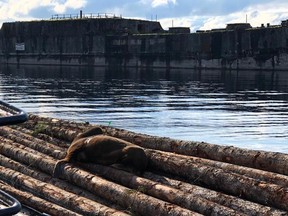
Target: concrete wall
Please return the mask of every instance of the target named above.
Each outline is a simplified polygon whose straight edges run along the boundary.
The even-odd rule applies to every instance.
[[[3,24],[0,34],[0,59],[2,63],[21,64],[44,64],[83,65],[137,67],[165,67],[188,68],[216,68],[239,69],[288,69],[287,62],[288,30],[286,26],[273,26],[258,28],[247,28],[246,24],[237,29],[237,24],[223,29],[192,33],[166,33],[158,22],[113,18],[109,19],[85,19],[58,21],[40,21],[7,23]],[[22,42],[25,46],[24,50],[15,50],[15,45]]]
[[[22,55],[24,53],[38,54],[47,53],[51,54],[60,53],[79,53],[105,53],[105,35],[142,34],[154,32],[163,32],[161,25],[157,22],[153,22],[138,20],[133,20],[117,18],[110,18],[106,19],[102,18],[103,19],[79,19],[75,20],[47,21],[18,22],[10,23],[4,23],[1,29],[0,34],[1,39],[0,48],[1,53],[6,54],[11,54],[15,53],[15,43],[25,43],[25,51],[21,51]]]

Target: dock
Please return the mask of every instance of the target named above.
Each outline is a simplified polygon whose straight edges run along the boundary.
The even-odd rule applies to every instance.
[[[45,117],[29,114],[29,120],[22,124],[0,127],[0,188],[20,201],[23,207],[50,215],[166,215],[288,215],[288,154],[272,152],[243,149],[231,146],[224,146],[201,142],[177,140],[166,137],[151,136],[109,126],[98,125],[104,130],[105,134],[131,142],[144,148],[149,160],[147,169],[141,176],[114,166],[105,166],[97,164],[79,164],[67,163],[63,165],[63,175],[58,178],[51,177],[56,162],[65,157],[66,151],[72,141],[78,134],[95,125],[84,122],[77,122]]]

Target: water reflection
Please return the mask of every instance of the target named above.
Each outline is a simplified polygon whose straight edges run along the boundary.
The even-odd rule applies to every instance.
[[[114,69],[79,67],[54,67],[28,66],[22,67],[10,66],[0,68],[0,97],[30,112],[43,115],[102,124],[123,128],[144,133],[189,140],[207,141],[212,143],[233,145],[243,147],[276,151],[288,152],[288,117],[288,73],[284,71],[248,71],[194,70],[168,70]]]

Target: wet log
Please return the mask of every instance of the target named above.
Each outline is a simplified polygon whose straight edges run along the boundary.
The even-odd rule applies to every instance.
[[[29,113],[29,119],[34,122],[40,123],[44,123],[50,125],[66,128],[70,130],[74,130],[78,131],[83,129],[84,128],[91,126],[89,123],[90,122],[78,122],[70,120],[62,119],[47,117],[39,115],[34,115],[33,113]],[[26,123],[25,121],[24,125]]]
[[[196,162],[196,163],[201,161],[202,160],[204,159],[197,158],[189,157],[190,162],[194,162],[192,163]],[[182,157],[182,159],[186,160],[187,159],[184,155],[184,159],[181,155],[179,155],[177,156],[181,158]],[[217,200],[222,200],[219,198],[220,196],[218,195],[218,198],[215,200],[211,200],[214,202]],[[226,198],[228,197],[224,197],[223,200],[226,200],[226,203],[228,199],[229,200],[229,199]],[[211,163],[210,165],[213,165],[213,160]],[[209,194],[207,191],[204,193]],[[263,176],[265,173],[266,172],[263,172]],[[246,205],[247,206],[252,206],[250,205]],[[222,166],[222,168],[226,168],[224,167]],[[226,165],[230,166],[229,164]],[[244,207],[241,208],[245,209]],[[230,200],[229,202],[229,203],[231,202]],[[244,205],[242,205],[242,206],[246,206]],[[276,173],[275,175],[277,176]],[[10,144],[12,144],[11,142]],[[262,172],[261,170],[260,172]],[[272,175],[271,177],[273,177]],[[259,208],[258,206],[257,208]],[[207,162],[206,163],[207,165]],[[248,170],[249,172],[249,169]],[[30,174],[31,176],[31,173]]]
[[[103,166],[99,165],[93,165],[82,165],[90,171],[95,172],[99,175],[106,178],[114,181],[120,184],[139,191],[162,200],[172,203],[177,205],[200,213],[206,215],[240,215],[244,215],[240,211],[236,211],[230,208],[208,200],[203,198],[192,192],[190,193],[186,193],[180,190],[170,187],[164,185],[129,173],[122,170],[118,170],[112,167]]]
[[[287,211],[287,205],[283,204],[287,201],[287,164],[287,155],[285,154],[239,149],[240,148],[213,145],[206,143],[182,141],[139,134],[106,126],[102,126],[107,134],[133,142],[145,148],[161,149],[165,151],[176,152],[205,158],[190,157],[186,168],[183,164],[187,163],[187,157],[181,155],[173,154],[169,155],[152,150],[147,150],[151,162],[150,167],[185,178],[185,180],[202,185],[218,190],[256,202],[282,209]],[[39,135],[44,136],[48,139],[58,141],[65,143],[70,142],[80,132],[91,126],[87,124],[75,125],[71,126],[71,122],[46,118],[35,118],[29,121],[26,125],[21,126],[24,131],[30,130],[29,135],[35,137]],[[226,200],[229,207],[240,205],[237,198],[235,196],[236,201],[229,203],[230,199]],[[238,164],[264,170],[268,170],[272,171],[271,173],[259,170],[233,165]],[[26,162],[41,163],[41,161],[31,159],[26,158]],[[48,167],[44,168],[48,174],[52,171],[48,162]],[[186,193],[185,188],[192,184],[180,183],[186,186],[180,190]],[[262,206],[261,211],[270,211],[268,207]],[[75,175],[72,182],[81,179],[79,176]],[[43,157],[44,162],[41,166],[51,159]],[[72,166],[76,173],[82,171]],[[286,175],[278,175],[272,172],[284,173]],[[64,176],[71,178],[69,171]],[[33,133],[36,125],[38,134]],[[26,148],[29,156],[32,151]],[[56,155],[55,153],[54,157],[59,158],[62,154]],[[210,200],[198,191],[203,198]],[[222,204],[218,202],[221,206],[225,201],[223,197]],[[271,207],[271,211],[277,215],[274,210]],[[120,204],[126,209],[127,205]],[[244,213],[251,215],[248,210]],[[34,143],[34,139],[27,138]],[[96,184],[103,184],[100,180]],[[213,159],[214,161],[208,160],[203,158]],[[65,169],[71,170],[67,165]],[[46,119],[50,121],[45,124]],[[139,193],[138,189],[134,189]],[[17,150],[18,153],[22,151]],[[212,199],[211,201],[217,203]]]
[[[58,187],[67,191],[72,192],[75,194],[83,196],[87,198],[92,199],[96,196],[89,193],[87,193],[81,189],[74,185],[72,185],[67,182],[59,180],[60,179],[51,178],[51,176],[44,173],[30,166],[26,166],[10,158],[0,155],[0,165],[7,168],[12,169],[23,174],[31,177],[40,181],[48,183]]]
[[[91,193],[83,189],[69,183],[70,182],[63,181],[59,179],[53,178],[51,178],[51,176],[31,167],[32,166],[26,166],[20,163],[2,155],[0,155],[0,165],[9,168],[36,179],[41,181],[44,182],[51,184],[64,190],[84,197],[106,206],[119,210],[123,210],[118,206],[112,203],[100,198],[94,194]]]
[[[144,215],[199,215],[199,214],[172,204],[163,201],[146,195],[138,191],[132,190],[126,187],[113,183],[84,171],[77,168],[71,165],[65,165],[65,169],[63,171],[63,177],[68,180],[72,183],[84,188],[89,191],[101,197],[110,201],[118,204],[126,208]],[[19,148],[7,145],[0,145],[0,150],[2,154],[8,157],[12,157],[23,163],[36,167],[44,172],[52,174],[55,163],[55,161],[42,156],[38,154],[32,154],[24,149],[19,149]]]
[[[81,131],[82,131],[82,128],[79,128],[78,123],[69,122],[62,120],[49,118],[41,117],[35,115],[29,114],[29,116],[30,120],[20,125],[22,126],[20,127],[24,127],[34,131],[36,133],[41,133],[49,135],[61,140],[68,142],[71,142],[77,134]],[[81,125],[80,122],[79,125]]]
[[[128,215],[100,204],[93,201],[65,191],[59,188],[49,184],[32,178],[28,176],[5,167],[0,166],[0,178],[2,181],[11,182],[15,188],[16,187],[21,190],[24,190],[37,196],[43,199],[44,198],[65,208],[71,209],[81,214],[88,215],[108,215],[106,214],[113,215]]]
[[[288,210],[288,189],[278,185],[268,183],[263,181],[259,181],[245,176],[230,172],[226,172],[222,169],[209,166],[189,161],[189,156],[185,159],[177,157],[177,155],[172,153],[149,150],[145,150],[149,156],[151,168],[161,170],[169,173],[173,175],[177,175],[186,179],[189,179],[191,183],[196,184],[205,185],[216,190],[220,190],[232,195],[242,197],[251,201],[265,205],[269,205],[286,211]]]
[[[29,148],[19,144],[0,141],[0,153],[5,156],[11,158],[12,158],[17,161],[36,168],[40,169],[41,171],[46,173],[50,175],[54,172],[53,171],[55,163],[54,159],[46,155],[39,152],[36,153],[35,150],[29,149]]]
[[[100,174],[104,176],[106,174],[108,174],[109,175],[105,177],[112,178],[113,178],[114,175],[114,180],[117,180],[115,181],[122,179],[125,177],[127,179],[126,184],[127,185],[135,189],[136,187],[137,189],[137,183],[136,186],[131,183],[134,182],[129,180],[129,179],[133,179],[131,176],[131,174],[125,175],[124,176],[125,173],[124,172],[120,172],[116,170],[115,172],[111,172],[105,171],[105,168],[109,170],[109,168],[107,167],[105,167]],[[205,207],[205,205],[210,207],[214,205],[215,208],[215,204],[209,204],[209,202],[201,201],[201,199],[194,201],[193,200],[193,196],[192,199],[187,201],[186,201],[186,205],[186,206],[183,207],[190,208],[187,206],[187,203],[195,202],[196,203],[191,205],[192,208],[194,205],[195,211],[200,209],[201,214],[203,211],[201,213],[201,208]],[[164,197],[169,197],[168,195],[164,193],[166,191],[164,190],[157,192],[157,190],[150,190],[150,195],[154,195],[152,194],[155,193],[157,194],[153,196],[160,198],[167,201],[173,202],[173,198],[172,200],[168,200]],[[39,172],[35,171],[37,172],[30,171],[30,172],[24,174],[31,176],[35,176],[36,177],[40,175]],[[227,199],[227,197],[223,197],[224,203],[232,203],[232,201],[236,202],[234,196],[232,200]],[[6,145],[6,147],[11,153],[11,149],[13,149],[12,143],[9,147],[9,145]],[[141,180],[143,181],[137,181],[138,183],[139,188],[143,182],[143,184],[145,183],[145,179]],[[10,161],[7,161],[6,164],[8,167],[13,165],[14,164]],[[9,154],[9,156],[13,158],[16,156],[21,156],[18,154],[14,154],[14,157],[13,156],[13,154]],[[237,210],[241,209],[239,208],[245,209],[245,205],[243,205],[235,209]],[[174,194],[176,194],[176,196],[182,194],[181,192],[174,191]],[[221,206],[220,208],[212,209],[211,211],[219,211],[219,209],[221,210]],[[21,167],[17,169],[20,170],[25,171],[25,168]],[[176,204],[182,203],[181,199],[178,199],[178,203],[176,201]],[[220,196],[218,193],[216,201],[217,200],[220,200]],[[6,160],[2,158],[0,158],[2,163],[6,162],[4,161]],[[188,197],[190,196],[184,195],[179,196],[181,197],[185,197],[185,201],[187,196]],[[207,207],[205,210],[206,212],[209,211],[210,208]],[[150,185],[152,185],[156,183],[150,182]],[[16,157],[16,161],[18,159],[19,161],[19,157]],[[195,189],[194,191],[196,192],[196,196],[198,192],[199,194],[199,190],[197,193]],[[46,178],[42,179],[40,180],[47,180],[47,178],[45,179]],[[169,190],[166,190],[167,193],[169,192],[170,194]],[[172,196],[170,196],[170,199],[174,197]],[[149,186],[149,182],[145,184],[147,185],[148,184]],[[207,191],[204,193],[209,194]],[[215,199],[211,201],[215,202]],[[162,195],[161,192],[163,191],[164,191]],[[191,193],[194,195],[195,195],[195,193]],[[246,205],[247,206],[252,206],[250,205]],[[40,156],[40,158],[44,158],[42,157]],[[37,164],[39,163],[37,162],[36,162]],[[148,188],[150,187],[148,186],[147,186]],[[185,202],[183,202],[184,204],[185,204]],[[260,209],[260,207],[257,208]],[[248,203],[243,203],[246,204]],[[158,193],[158,197],[157,195]]]
[[[159,137],[136,133],[130,131],[118,129],[112,127],[106,126],[101,126],[106,132],[109,135],[126,140],[143,147],[153,149],[176,153],[186,155],[195,156],[228,163],[264,170],[278,173],[288,175],[288,154],[243,149],[237,147],[229,146],[223,146],[201,142],[184,141],[172,139],[165,137]]]
[[[204,198],[212,202],[218,203],[218,204],[226,206],[235,210],[251,216],[264,215],[276,216],[283,215],[287,214],[287,211],[283,211],[256,203],[245,200],[240,198],[225,194],[192,184],[187,183],[183,181],[176,180],[162,175],[158,175],[154,173],[149,172],[145,172],[144,177],[153,181],[159,182],[160,183],[180,190],[193,195]]]
[[[6,138],[17,143],[19,143],[37,151],[39,151],[47,155],[49,155],[58,158],[63,157],[63,153],[67,151],[65,149],[54,145],[29,135],[20,132],[16,130],[12,129],[8,127],[0,127],[0,131],[1,139]]]
[[[17,125],[12,125],[11,128],[20,132],[36,138],[47,142],[52,144],[56,146],[63,147],[68,147],[70,144],[70,142],[67,142],[45,134],[39,132],[35,132],[35,130],[31,130],[22,126],[23,127],[21,127]]]
[[[266,182],[275,184],[280,185],[284,187],[288,187],[288,176],[275,173],[267,171],[259,170],[254,168],[250,168],[232,164],[206,159],[201,158],[197,157],[181,155],[180,154],[176,154],[172,156],[174,156],[179,160],[187,160],[192,164],[196,163],[221,169],[225,171],[226,172],[230,172],[253,178],[260,181],[266,181]],[[154,150],[148,150],[146,151],[158,153],[160,151]]]
[[[31,154],[38,155],[42,158],[50,159],[51,157],[45,154],[43,154],[33,149],[19,143],[14,142],[11,140],[1,137],[0,138],[0,153],[4,155],[6,154],[18,157],[18,159],[21,154],[21,151],[26,152],[26,151],[30,153]],[[30,163],[34,163],[32,160]]]
[[[200,158],[193,157],[189,158],[195,162],[210,166],[211,166],[223,169],[226,171],[230,171],[236,173],[260,180],[265,181],[272,183],[281,185],[287,188],[288,184],[288,176],[277,174],[270,172],[265,172],[257,169],[253,169],[241,166],[234,165],[232,164],[219,162],[215,161],[207,160]],[[39,150],[43,153],[50,155],[52,155],[56,158],[63,158],[66,150],[62,149],[64,148],[59,148],[62,153],[59,153],[59,151],[54,150],[51,144],[41,145],[33,144],[38,143],[38,139],[35,139],[31,145],[25,138],[29,140],[34,140],[27,135],[24,136],[20,134],[17,136],[17,132],[10,129],[0,129],[0,134],[1,134],[15,141],[18,141],[34,149]]]
[[[160,150],[164,151],[173,152],[180,154],[200,157],[223,162],[254,168],[281,174],[288,175],[288,155],[286,154],[252,150],[243,149],[231,146],[223,146],[200,142],[184,141],[172,139],[165,137],[159,137],[136,133],[129,131],[101,125],[106,134],[129,141],[145,148]],[[88,124],[80,124],[80,126],[74,122],[65,120],[59,120],[43,117],[39,117],[34,115],[30,115],[31,120],[24,124],[29,125],[28,127],[32,130],[40,122],[44,122],[45,128],[42,133],[52,134],[58,138],[71,142],[77,134],[91,126]]]
[[[13,196],[24,205],[30,206],[37,210],[37,211],[44,212],[47,214],[53,215],[74,216],[79,216],[82,214],[78,214],[60,206],[53,203],[49,202],[44,199],[42,199],[30,193],[24,192],[8,185],[0,182],[0,188],[6,192]]]
[[[239,174],[249,176],[249,177],[256,178],[260,180],[267,181],[287,187],[288,181],[287,182],[288,177],[283,175],[278,175],[273,172],[273,173],[262,172],[261,170],[255,169],[250,169],[246,167],[240,166],[234,166],[227,163],[220,163],[215,161],[207,160],[199,158],[194,158],[200,163],[202,163],[206,165],[217,167],[227,170],[232,171]],[[121,133],[128,134],[128,136],[122,137],[120,135],[120,138],[124,138],[131,137],[131,135],[129,136],[130,132],[122,130],[112,129],[117,131],[117,132],[121,131]],[[116,135],[114,136],[119,137],[117,134],[110,134],[111,132],[110,127],[104,127],[107,133],[111,135]],[[76,134],[77,136],[76,131],[73,136],[74,137],[70,137],[70,139],[73,139]],[[61,155],[61,156],[57,158],[63,158],[63,155]],[[142,145],[142,147],[147,147],[146,145]],[[148,138],[152,136],[147,136]],[[131,132],[133,135],[134,133]],[[82,130],[84,130],[83,127]],[[165,145],[164,142],[163,145]],[[150,147],[152,146],[147,146]]]
[[[235,195],[238,196],[238,195],[246,196],[245,193],[242,192],[245,191],[244,188],[243,191],[242,190],[240,190],[241,188],[240,189],[239,188],[238,189],[234,189],[234,191],[236,190],[238,190],[237,193],[233,192]],[[162,160],[159,162],[163,164],[167,163],[167,157],[162,158]],[[174,154],[170,156],[171,158],[175,158],[177,156]],[[227,173],[224,172],[223,170],[220,169],[222,171],[221,173],[224,173],[225,174],[228,175]],[[231,191],[228,190],[228,191],[226,190],[226,192],[231,193]],[[248,186],[251,183],[251,181],[249,181],[247,183],[249,183]],[[255,196],[255,194],[253,195],[253,194],[252,195],[250,194],[250,196],[252,196],[252,197]],[[246,191],[248,191],[249,192],[249,189],[246,189]],[[224,178],[222,177],[223,175],[220,175],[220,177]],[[188,165],[186,164],[189,167],[190,162]],[[256,199],[257,202],[260,201]],[[201,179],[198,179],[199,182]],[[197,165],[201,167],[201,165]],[[51,170],[47,172],[51,172]],[[265,196],[263,198],[265,200]],[[161,154],[164,155],[164,153]],[[169,167],[169,164],[168,164],[168,167]],[[247,185],[246,185],[246,188],[247,188]],[[252,199],[252,201],[255,201]],[[260,202],[260,203],[263,203],[263,202]],[[210,168],[210,167],[207,167]],[[53,168],[50,168],[53,169]],[[228,174],[231,175],[231,174]],[[240,180],[241,180],[241,177]],[[182,159],[183,160],[183,158]],[[164,162],[166,162],[164,163]],[[258,188],[258,189],[260,189]],[[275,194],[275,192],[274,193]],[[11,149],[11,148],[10,148]],[[167,153],[168,154],[168,153]],[[169,157],[168,157],[169,158]],[[153,160],[152,160],[153,161]],[[35,163],[35,162],[34,162]],[[205,167],[205,166],[204,167]],[[200,169],[200,168],[199,169]],[[174,173],[175,174],[175,173]],[[225,176],[225,175],[224,175]],[[221,179],[221,178],[220,179]],[[236,178],[237,179],[237,178]],[[249,179],[249,178],[248,178]],[[234,179],[235,180],[235,179]],[[255,180],[254,180],[255,181]],[[257,181],[258,182],[258,181]],[[263,185],[263,184],[262,184]],[[239,190],[240,190],[240,191]],[[254,191],[255,192],[255,191]],[[258,193],[257,193],[258,194]],[[262,197],[262,196],[261,196]],[[265,204],[265,203],[264,204]]]
[[[179,215],[200,215],[200,214],[167,202],[148,196],[144,194],[139,190],[134,190],[111,182],[99,177],[92,175],[88,172],[83,171],[78,169],[73,166],[66,164],[64,170],[63,177],[73,183],[82,187],[84,187],[88,190],[97,194],[116,203],[118,203],[122,206],[144,215],[170,215],[174,216]],[[87,183],[87,178],[89,180]]]

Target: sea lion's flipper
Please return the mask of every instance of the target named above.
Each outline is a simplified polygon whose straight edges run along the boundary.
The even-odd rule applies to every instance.
[[[67,161],[68,163],[68,160],[64,158],[64,159],[57,161],[54,167],[53,174],[52,173],[53,178],[59,178],[59,176],[61,176],[63,172],[63,166]]]

